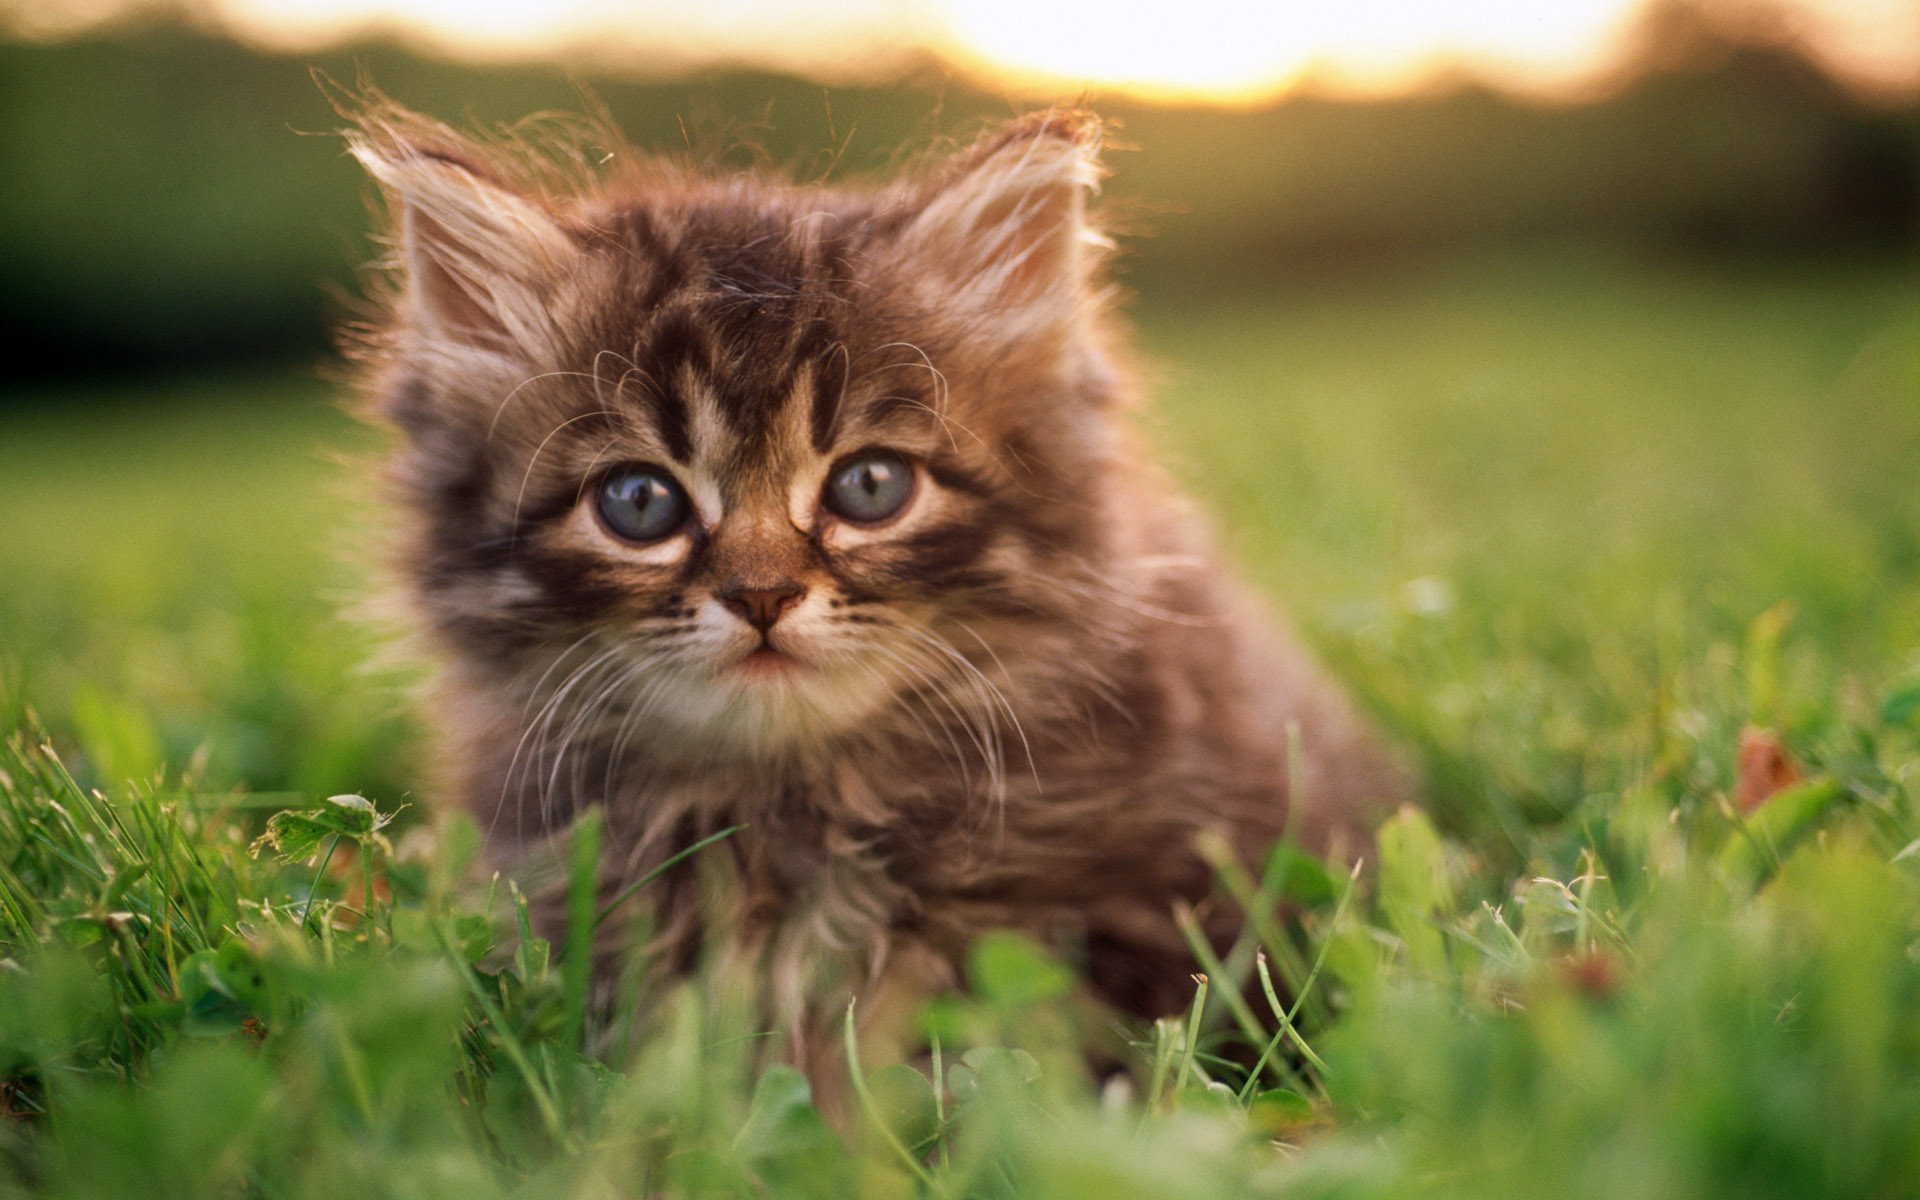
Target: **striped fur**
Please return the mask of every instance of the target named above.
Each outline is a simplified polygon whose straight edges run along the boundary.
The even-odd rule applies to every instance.
[[[862,1010],[898,1012],[957,979],[955,964],[978,932],[1005,925],[1033,932],[1079,962],[1098,996],[1145,1015],[1176,1008],[1191,985],[1171,906],[1209,892],[1193,836],[1217,826],[1252,856],[1288,828],[1316,849],[1354,853],[1370,814],[1403,798],[1404,782],[1345,704],[1217,566],[1190,508],[1143,452],[1126,419],[1134,388],[1101,272],[1106,243],[1087,213],[1099,179],[1097,123],[1080,113],[1036,113],[907,179],[860,189],[707,176],[627,155],[599,182],[543,189],[520,158],[483,149],[411,114],[379,108],[349,136],[394,209],[396,297],[366,351],[370,410],[402,434],[389,471],[408,532],[396,561],[415,620],[441,666],[434,700],[444,791],[479,816],[504,860],[527,860],[589,804],[607,811],[610,892],[710,831],[741,822],[746,831],[662,879],[651,896],[655,962],[677,972],[700,963],[754,972],[763,1019],[789,1032],[786,1052],[825,1082],[823,1029],[851,993],[892,998]],[[633,546],[594,517],[597,481],[624,463],[667,471],[691,498],[693,519],[665,541]],[[820,498],[834,466],[879,447],[912,463],[913,493],[899,516],[871,528],[834,517]],[[725,600],[740,590],[798,595],[763,634]],[[1291,727],[1304,760],[1286,762]],[[1289,812],[1289,776],[1306,790]]]

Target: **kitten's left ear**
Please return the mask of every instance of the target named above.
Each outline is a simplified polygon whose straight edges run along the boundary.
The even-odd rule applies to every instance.
[[[491,176],[485,166],[459,153],[408,140],[349,134],[352,152],[382,186],[396,210],[406,273],[406,304],[415,327],[426,339],[511,356],[537,348],[552,332],[547,300],[554,286],[581,255],[580,244],[547,208]]]
[[[949,289],[949,298],[980,312],[996,311],[1019,317],[1029,327],[1068,317],[1079,306],[1101,249],[1112,244],[1087,221],[1087,202],[1104,174],[1098,159],[1101,127],[1088,113],[1047,111],[1021,119],[986,137],[936,180],[901,235],[901,245],[918,271],[930,272]]]

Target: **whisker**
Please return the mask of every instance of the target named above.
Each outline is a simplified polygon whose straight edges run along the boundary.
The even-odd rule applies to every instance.
[[[1005,754],[998,717],[1002,714],[1014,726],[1032,763],[1031,750],[1016,713],[999,688],[951,645],[931,632],[902,622],[892,627],[914,640],[909,645],[931,655],[934,662],[958,669],[938,677],[963,686],[958,694],[943,686],[931,693],[947,707],[982,754],[988,774],[987,786],[990,809],[1003,821],[1006,790],[1004,767]],[[972,704],[963,705],[962,700],[971,697]]]
[[[514,790],[518,802],[524,804],[528,783],[527,772],[532,766],[532,756],[522,758],[531,738],[535,753],[540,755],[553,754],[556,766],[565,755],[566,745],[553,743],[552,735],[553,721],[566,704],[571,693],[590,677],[598,674],[619,654],[621,647],[616,643],[604,648],[580,667],[573,671],[542,707],[539,713],[523,733],[509,766],[506,785]],[[551,823],[553,798],[549,789],[543,786],[537,794],[543,826]],[[513,787],[517,775],[520,786]]]
[[[650,663],[643,666],[637,664],[631,680],[638,687],[628,696],[626,711],[615,731],[608,753],[603,790],[611,797],[615,789],[614,779],[632,741],[638,734],[644,721],[652,715],[670,688],[658,663]]]
[[[619,417],[617,413],[605,408],[579,414],[557,425],[545,436],[529,459],[517,492],[513,512],[513,526],[517,529],[525,491],[534,469],[548,444],[566,428],[581,421],[599,417]]]
[[[968,728],[970,724],[943,694],[936,677],[908,657],[903,651],[913,648],[876,645],[873,649],[877,654],[903,668],[907,676],[915,681],[916,690],[919,694],[942,699],[958,723]],[[947,743],[960,774],[963,789],[971,795],[974,787],[972,766],[951,726],[944,722],[938,722],[942,736]],[[990,756],[978,736],[973,735],[971,740],[982,750],[983,764],[989,769],[989,790],[992,778]],[[924,731],[925,725],[909,706],[906,710]]]
[[[904,367],[910,369],[923,369],[933,376],[935,384],[936,405],[943,410],[947,405],[949,394],[949,384],[945,375],[933,363],[929,355],[918,345],[903,340],[876,346],[870,353],[875,353],[896,348],[910,350],[920,358],[918,363],[907,362],[897,363],[875,369],[870,375],[879,371]]]
[[[1041,787],[1037,763],[1023,727],[1003,692],[976,669],[975,675],[990,688],[1012,724],[1016,734],[1020,739],[1036,789]],[[1009,673],[992,646],[971,626],[954,618],[952,623],[971,637],[993,661],[1003,678],[1009,677]]]
[[[595,663],[607,652],[603,650],[569,673],[559,688],[545,698],[537,714],[533,714],[527,722],[511,756],[504,776],[500,804],[496,809],[494,819],[496,826],[509,791],[515,791],[514,778],[523,771],[522,756],[527,752],[530,740],[538,744],[536,736],[554,707],[562,702],[566,693],[584,672],[592,670]],[[537,689],[527,699],[526,708],[530,709],[538,693]],[[568,648],[567,653],[585,641],[584,637]],[[550,667],[542,677],[542,684],[554,668]]]
[[[562,746],[576,749],[571,765],[569,796],[577,808],[582,796],[582,781],[580,775],[581,754],[577,752],[583,745],[582,735],[597,713],[603,708],[625,681],[634,668],[632,663],[621,663],[587,700],[579,706],[561,736]],[[558,779],[560,758],[556,757],[549,783],[550,788]]]
[[[578,378],[592,380],[593,377],[584,372],[565,370],[555,370],[533,376],[514,386],[500,402],[497,406],[486,431],[485,440],[491,442],[498,424],[505,409],[524,389],[543,380],[555,378]]]
[[[989,811],[1003,824],[1006,793],[1004,769],[1004,752],[992,696],[998,692],[956,651],[942,640],[924,630],[908,629],[923,645],[937,654],[940,660],[963,669],[954,679],[969,686],[966,694],[975,697],[977,720],[963,721],[969,733],[981,747],[989,773],[988,786]],[[978,686],[986,681],[988,690],[984,695]],[[942,698],[953,704],[948,693],[942,692]]]
[[[528,697],[522,709],[522,716],[528,715],[536,698],[541,694],[541,690],[561,665],[573,652],[598,635],[598,630],[590,629],[583,633],[560,652],[528,689]]]

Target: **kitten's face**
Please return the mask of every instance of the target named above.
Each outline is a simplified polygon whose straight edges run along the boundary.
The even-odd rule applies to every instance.
[[[644,322],[630,356],[601,355],[599,387],[565,388],[591,382],[593,369],[547,381],[546,396],[574,390],[573,416],[525,421],[517,460],[525,459],[516,551],[499,576],[522,581],[525,610],[555,614],[559,628],[591,633],[571,658],[585,664],[589,649],[612,656],[601,672],[628,702],[607,709],[641,736],[721,749],[775,749],[862,723],[899,691],[964,670],[950,640],[994,607],[980,585],[1018,567],[1017,535],[993,511],[991,467],[977,445],[962,450],[943,430],[938,385],[911,346],[852,347],[824,312],[799,346],[784,319],[756,320],[737,329],[730,347],[711,335],[714,314],[697,311],[731,299],[688,298],[689,315]]]
[[[403,205],[408,321],[397,338],[386,410],[411,437],[398,474],[424,524],[410,569],[441,637],[458,655],[506,662],[538,710],[568,723],[563,732],[701,757],[777,754],[870,722],[909,695],[954,709],[995,703],[979,664],[997,623],[1032,619],[1062,604],[1063,568],[1089,541],[1077,489],[1103,446],[1104,373],[1091,338],[1082,198],[1092,179],[1089,130],[1057,119],[1016,125],[928,183],[878,193],[654,180],[586,199],[564,215],[491,181],[471,163],[369,138],[357,150]]]

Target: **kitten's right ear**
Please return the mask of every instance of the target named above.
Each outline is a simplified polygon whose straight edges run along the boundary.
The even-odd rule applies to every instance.
[[[582,253],[580,244],[550,211],[454,153],[359,131],[348,134],[351,151],[381,186],[397,215],[406,279],[405,304],[416,330],[427,339],[509,355],[538,344],[548,329],[547,300],[553,288]]]
[[[1048,339],[1082,306],[1100,252],[1111,244],[1088,219],[1087,202],[1103,174],[1098,155],[1102,127],[1090,114],[1049,109],[1018,120],[987,136],[930,182],[930,187],[900,237],[920,272],[942,288],[942,302],[1001,325],[1008,335]]]

